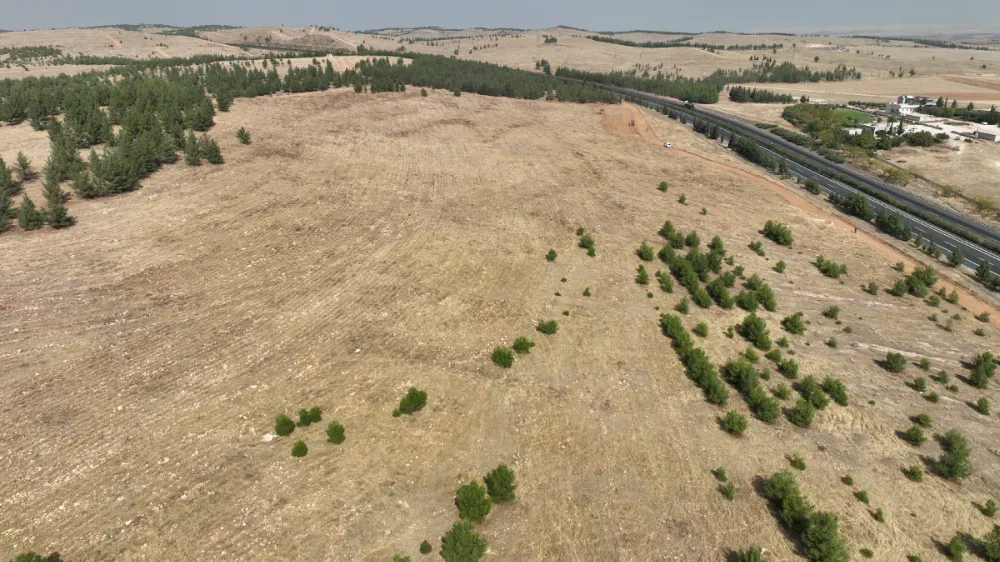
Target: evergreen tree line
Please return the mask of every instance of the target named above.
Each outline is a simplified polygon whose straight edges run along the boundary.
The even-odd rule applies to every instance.
[[[797,99],[788,94],[781,94],[767,90],[754,88],[752,89],[740,86],[732,86],[729,90],[729,97],[731,101],[743,103],[747,102],[758,103],[794,103]]]
[[[813,71],[807,66],[800,68],[787,61],[778,64],[774,58],[766,57],[761,62],[753,64],[750,69],[725,70],[721,69],[715,71],[703,80],[723,85],[728,84],[754,82],[777,83],[791,83],[833,81],[842,81],[861,78],[861,74],[853,67],[849,68],[842,64],[832,70],[820,71]]]
[[[944,104],[939,98],[939,105],[935,106],[925,106],[918,108],[918,112],[939,117],[954,119],[977,123],[986,123],[996,125],[1000,125],[1000,112],[998,112],[996,106],[991,106],[990,110],[976,110],[972,104],[964,108],[957,107],[957,103],[953,99],[951,105]]]
[[[728,70],[717,70],[707,77],[694,79],[685,77],[677,73],[666,74],[661,71],[654,76],[638,76],[634,70],[613,71],[608,73],[582,71],[561,67],[556,72],[556,76],[616,86],[681,99],[692,102],[709,104],[718,102],[720,93],[727,84],[734,84],[752,82],[788,83],[828,81],[838,81],[860,78],[861,74],[854,69],[841,65],[834,70],[824,71],[811,71],[808,67],[800,68],[789,62],[778,64],[772,59],[766,57],[762,62],[754,64],[750,69]]]
[[[342,73],[342,80],[355,86],[368,84],[372,92],[391,90],[392,84],[407,84],[415,86],[454,90],[491,96],[531,99],[550,97],[561,101],[619,103],[618,96],[589,85],[570,84],[537,73],[514,69],[489,63],[465,60],[437,55],[410,53],[408,57],[412,61],[409,65],[393,64],[388,60],[363,61],[354,68]],[[359,55],[372,55],[382,57],[397,57],[396,53],[372,50],[359,46],[358,51]]]
[[[611,37],[591,35],[586,38],[596,41],[638,48],[671,48],[682,47],[697,48],[712,51],[738,51],[761,50],[774,50],[784,48],[784,43],[766,44],[748,44],[728,45],[701,43],[697,42],[691,43],[693,36],[686,36],[666,41],[657,41],[637,42]]]
[[[931,47],[950,49],[987,51],[993,50],[990,47],[961,44],[953,42],[923,38],[895,37],[883,37],[859,35],[849,36],[855,38],[859,38],[870,39],[883,42],[896,41],[904,41]]]
[[[7,57],[4,59],[0,60],[0,64],[7,66],[14,65],[20,65],[30,63],[48,63],[50,59],[62,56],[62,50],[52,46],[29,46],[15,47],[11,47],[0,47],[0,57]]]

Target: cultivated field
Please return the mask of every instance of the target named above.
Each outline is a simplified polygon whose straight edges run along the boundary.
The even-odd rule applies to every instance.
[[[456,519],[455,488],[504,461],[518,473],[518,500],[498,507],[478,529],[490,542],[489,560],[721,560],[728,548],[764,545],[771,560],[795,560],[794,545],[756,490],[760,477],[788,467],[785,455],[801,454],[808,467],[796,477],[811,502],[836,514],[852,554],[869,547],[877,560],[899,560],[907,552],[929,559],[958,531],[981,537],[993,525],[975,506],[1000,495],[997,417],[977,414],[966,403],[983,396],[1000,401],[995,385],[981,392],[959,381],[957,394],[929,381],[941,400],[933,404],[905,385],[922,372],[914,364],[895,376],[875,365],[890,349],[930,359],[932,373],[968,374],[959,362],[1000,344],[996,328],[971,319],[989,307],[963,292],[963,306],[930,307],[914,297],[870,296],[859,289],[870,280],[887,287],[900,277],[889,264],[912,260],[793,187],[781,184],[672,120],[630,107],[518,101],[411,88],[405,93],[359,95],[343,90],[238,100],[212,130],[227,159],[223,166],[168,165],[131,194],[67,204],[80,223],[70,229],[0,234],[0,370],[6,378],[0,393],[4,509],[0,515],[0,552],[60,550],[65,560],[389,560],[396,551],[413,557],[424,538],[435,544]],[[761,313],[777,340],[782,317],[801,310],[809,322],[805,335],[788,336],[802,375],[839,376],[848,387],[850,406],[828,405],[809,429],[753,421],[742,439],[722,433],[715,420],[726,411],[708,404],[687,376],[657,323],[686,293],[678,284],[671,295],[634,283],[639,243],[662,244],[656,233],[666,219],[707,242],[718,234],[739,265],[773,285],[779,310]],[[917,450],[895,436],[924,410],[934,418],[933,434],[959,427],[971,441],[974,474],[958,486],[929,474],[920,485],[906,480],[900,469],[941,453],[932,440]],[[711,331],[696,342],[719,364],[745,350],[747,342],[723,334],[744,312],[692,306],[684,326],[707,322]],[[289,439],[272,436],[274,415],[316,405],[346,426],[346,443],[327,445],[321,427],[299,428]],[[40,165],[45,159],[45,133],[0,126],[0,154],[8,161],[22,149]],[[765,241],[766,259],[746,249],[768,218],[790,225],[796,240],[791,249]],[[506,371],[490,362],[490,351],[520,335],[531,336],[538,345]],[[428,408],[412,416],[390,416],[408,386],[429,392]],[[842,283],[824,276],[810,263],[819,254],[848,265]],[[722,465],[739,488],[732,503],[719,494],[711,470]],[[596,257],[577,247],[578,226],[595,235]],[[533,329],[538,319],[558,319],[559,333],[546,337]],[[253,132],[253,145],[238,145],[233,134],[241,125]],[[289,456],[294,438],[309,443],[308,457]],[[830,305],[840,306],[840,325],[820,314]],[[732,391],[729,408],[746,412],[744,401]],[[863,488],[872,498],[868,507],[851,494]],[[773,371],[767,389],[790,383]],[[953,332],[937,327],[958,313]],[[876,506],[885,509],[884,524],[871,517]]]

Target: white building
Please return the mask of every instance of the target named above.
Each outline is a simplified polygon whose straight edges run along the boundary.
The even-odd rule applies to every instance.
[[[901,115],[911,115],[916,114],[918,109],[923,106],[935,105],[937,100],[922,96],[908,96],[904,95],[898,97],[896,102],[890,102],[886,104],[886,111],[890,113]]]

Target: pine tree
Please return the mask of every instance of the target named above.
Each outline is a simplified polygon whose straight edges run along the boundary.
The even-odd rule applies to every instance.
[[[22,199],[21,203],[19,207],[17,217],[19,226],[24,230],[32,230],[40,228],[44,223],[42,215],[37,209],[33,201],[25,194]]]
[[[75,224],[75,218],[69,215],[68,211],[64,205],[60,203],[53,205],[51,204],[47,206],[44,212],[46,221],[48,222],[50,226],[57,229],[71,226]]]
[[[185,163],[191,166],[197,166],[201,164],[201,156],[199,149],[198,142],[192,131],[189,131],[185,139],[184,147]]]
[[[242,126],[236,133],[236,137],[240,143],[246,145],[250,145],[252,142],[251,134]]]
[[[964,261],[964,256],[961,248],[956,246],[955,250],[954,250],[949,258],[948,263],[954,267],[959,267]]]
[[[11,219],[13,214],[12,209],[12,203],[10,195],[7,191],[0,190],[0,233],[10,228]]]
[[[67,197],[67,193],[62,189],[58,181],[54,178],[50,176],[45,178],[43,186],[43,195],[49,207],[52,207],[64,203]]]
[[[2,158],[0,158],[0,192],[5,192],[9,194],[13,194],[16,191],[17,185],[14,180],[10,170],[6,165]]]
[[[18,152],[15,168],[19,181],[24,182],[29,181],[35,177],[35,173],[32,168],[30,160],[21,152]]]
[[[224,112],[228,112],[233,102],[233,96],[228,89],[224,89],[216,92],[216,101],[219,111]]]
[[[205,135],[203,135],[198,141],[198,153],[212,164],[222,164],[224,161],[220,148],[214,140]]]

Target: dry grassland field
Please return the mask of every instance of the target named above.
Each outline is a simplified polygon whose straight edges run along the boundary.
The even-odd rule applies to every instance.
[[[58,550],[68,561],[215,560],[387,561],[398,552],[421,560],[416,547],[427,538],[434,546],[456,520],[455,488],[506,462],[518,473],[517,500],[497,506],[478,530],[490,543],[487,561],[722,560],[729,549],[761,544],[771,560],[797,560],[796,546],[757,491],[761,477],[789,467],[786,456],[801,454],[808,467],[795,475],[809,500],[838,516],[850,552],[869,547],[877,560],[901,560],[905,552],[936,560],[936,541],[946,542],[958,531],[980,537],[994,526],[976,507],[1000,495],[998,417],[980,415],[967,405],[982,396],[1000,404],[995,383],[982,392],[957,379],[968,374],[961,362],[998,345],[997,328],[974,320],[971,314],[993,309],[960,287],[963,306],[931,307],[915,297],[870,296],[859,287],[873,281],[886,288],[899,278],[891,263],[917,264],[863,227],[831,214],[823,203],[767,176],[672,120],[628,106],[521,101],[409,88],[407,92],[359,96],[345,89],[238,100],[213,128],[227,161],[220,166],[167,165],[132,194],[68,203],[79,224],[70,229],[4,233],[0,238],[0,371],[1,467],[0,553]],[[725,409],[710,405],[686,374],[657,322],[686,295],[678,283],[671,294],[635,283],[636,249],[644,239],[659,248],[658,230],[666,219],[703,242],[718,234],[737,263],[772,284],[779,310],[763,313],[773,339],[787,335],[802,376],[842,378],[851,403],[819,411],[811,428],[753,420],[741,439],[717,427]],[[921,411],[934,417],[930,435],[958,428],[971,440],[973,475],[957,485],[930,474],[920,484],[907,481],[900,469],[941,454],[933,439],[915,449],[896,436]],[[723,334],[744,312],[692,306],[683,325],[709,324],[708,336],[695,341],[719,365],[745,350],[747,341]],[[46,133],[0,126],[0,155],[9,162],[22,149],[39,164],[46,157]],[[786,223],[796,236],[791,249],[764,240],[765,259],[746,248],[769,218]],[[321,406],[323,423],[274,437],[275,414]],[[490,362],[491,350],[524,334],[538,344],[506,370]],[[428,391],[428,407],[410,417],[390,415],[410,385]],[[928,381],[941,400],[933,404],[906,384],[943,369],[959,391]],[[848,265],[841,282],[822,276],[811,262],[820,254]],[[893,349],[904,353],[910,363],[902,374],[890,374],[875,363]],[[721,465],[738,488],[733,502],[722,497],[711,471]],[[800,310],[809,323],[805,335],[784,334],[779,321]],[[329,445],[321,426],[333,418],[346,426],[346,443]],[[580,226],[596,238],[595,258],[576,245]],[[538,319],[558,319],[559,331],[549,336],[534,331]],[[253,133],[253,145],[238,145],[233,133],[242,126]],[[309,444],[307,457],[289,456],[295,438]],[[762,357],[771,374],[768,390],[788,382]],[[728,409],[748,412],[743,400],[732,390]],[[831,305],[840,306],[840,325],[820,314]],[[951,333],[938,327],[957,314]],[[854,498],[867,489],[870,506]],[[929,373],[913,363],[928,357]]]

